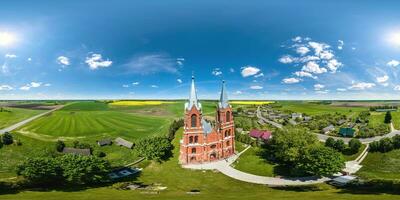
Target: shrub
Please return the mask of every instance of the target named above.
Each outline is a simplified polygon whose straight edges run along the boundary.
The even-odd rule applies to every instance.
[[[371,152],[376,152],[380,150],[380,142],[378,141],[374,141],[370,143],[369,146]]]
[[[330,137],[325,141],[325,146],[333,148],[335,148],[335,144],[336,142],[334,138]]]
[[[392,139],[393,146],[395,149],[399,149],[400,147],[400,135],[395,135]]]
[[[380,144],[379,147],[379,151],[382,152],[388,152],[392,150],[393,150],[393,144],[390,138],[384,138],[380,140],[379,143]]]
[[[58,140],[55,145],[55,147],[57,151],[58,152],[62,152],[65,147],[66,146],[64,142],[60,140]]]
[[[354,138],[350,140],[349,143],[349,148],[352,153],[354,153],[358,152],[362,144],[361,143],[358,139],[354,139]]]
[[[13,137],[9,132],[5,132],[2,137],[2,143],[6,145],[9,145],[13,143]]]
[[[96,156],[101,158],[106,156],[106,153],[102,152],[103,151],[98,151],[97,153],[96,151]]]
[[[384,122],[384,123],[388,124],[391,123],[392,118],[391,113],[390,111],[387,111],[385,115]]]
[[[334,149],[335,149],[340,152],[343,152],[345,150],[346,146],[343,140],[340,139],[336,140],[336,141],[334,145]]]

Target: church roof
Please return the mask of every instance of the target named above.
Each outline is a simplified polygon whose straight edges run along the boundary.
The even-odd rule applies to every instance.
[[[220,97],[219,104],[218,102],[219,108],[225,108],[229,107],[229,102],[228,97],[226,91],[225,85],[225,81],[223,81],[222,84],[221,92]]]
[[[208,134],[212,132],[212,127],[210,123],[203,119],[201,119],[202,128],[203,128],[205,134]]]
[[[192,81],[190,90],[189,99],[187,103],[185,105],[185,109],[190,110],[194,105],[199,110],[201,109],[201,105],[198,101],[197,97],[197,93],[194,80],[194,76],[192,76]]]

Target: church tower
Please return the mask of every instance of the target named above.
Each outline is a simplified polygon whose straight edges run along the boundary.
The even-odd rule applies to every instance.
[[[234,153],[235,149],[235,142],[234,123],[232,109],[231,105],[229,103],[228,97],[226,92],[225,81],[224,82],[223,80],[220,94],[220,98],[218,103],[216,117],[217,130],[220,136],[221,143],[222,147],[223,157],[228,157]]]

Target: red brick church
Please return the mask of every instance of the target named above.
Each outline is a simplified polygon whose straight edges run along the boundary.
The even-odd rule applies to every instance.
[[[216,111],[215,126],[213,127],[210,122],[205,120],[202,115],[202,107],[197,98],[197,93],[194,81],[194,77],[192,77],[189,100],[186,104],[185,102],[184,131],[183,137],[180,142],[180,164],[197,164],[215,161],[227,158],[234,154],[235,149],[234,130],[234,123],[231,105],[229,104],[224,81],[222,84],[221,94]]]

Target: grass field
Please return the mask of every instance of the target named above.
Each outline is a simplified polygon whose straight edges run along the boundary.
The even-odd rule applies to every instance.
[[[294,111],[295,112],[305,113],[309,115],[323,114],[328,113],[334,113],[336,112],[341,113],[347,115],[354,115],[359,112],[363,111],[368,110],[368,108],[362,107],[353,107],[337,106],[322,104],[318,104],[314,102],[300,101],[281,101],[280,100],[279,105],[283,105],[281,109]]]
[[[0,129],[4,128],[23,120],[33,116],[41,113],[45,111],[41,110],[35,110],[16,108],[6,108],[4,109],[8,110],[12,112],[0,112]]]
[[[378,152],[370,153],[368,155],[365,159],[361,164],[363,166],[357,174],[364,178],[379,179],[400,179],[400,150],[394,150],[387,153],[382,153]]]
[[[249,149],[240,156],[238,160],[233,163],[234,168],[239,170],[242,171],[257,175],[264,176],[276,176],[278,165],[273,163],[268,162],[259,155],[261,150],[256,147],[252,147]]]
[[[384,193],[368,193],[360,191],[348,191],[334,188],[324,184],[299,188],[270,188],[262,185],[258,185],[241,182],[230,178],[220,173],[211,171],[196,171],[183,169],[179,166],[177,158],[179,152],[179,148],[174,148],[174,157],[163,163],[152,163],[145,169],[137,180],[146,184],[157,183],[167,187],[167,190],[154,194],[139,190],[135,191],[125,191],[113,189],[111,187],[89,188],[84,189],[76,188],[71,188],[63,190],[37,191],[25,191],[0,195],[0,199],[15,200],[40,200],[44,199],[49,200],[79,199],[84,200],[93,199],[100,200],[111,199],[115,200],[138,199],[164,199],[162,200],[191,199],[195,200],[202,199],[214,200],[227,199],[237,199],[258,200],[262,199],[277,200],[295,199],[298,200],[313,200],[317,199],[332,200],[381,200],[398,199],[398,196]],[[178,146],[182,131],[181,129],[174,142],[175,147]],[[185,193],[193,189],[200,190],[200,194],[192,195]]]

